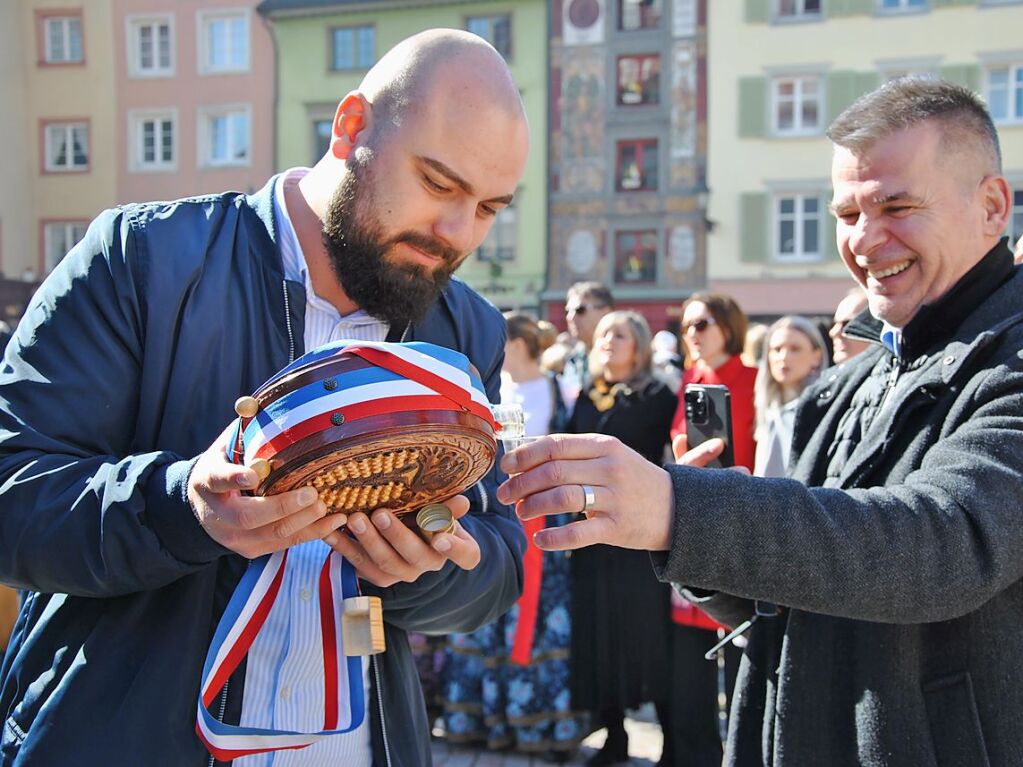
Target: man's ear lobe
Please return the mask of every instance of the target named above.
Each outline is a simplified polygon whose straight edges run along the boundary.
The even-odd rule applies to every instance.
[[[995,236],[999,236],[1005,228],[1012,211],[1012,195],[1007,182],[1002,176],[992,176],[985,177],[982,183],[984,188],[985,220],[985,233]]]
[[[339,104],[333,121],[331,145],[331,152],[338,159],[346,159],[351,153],[358,142],[361,135],[368,127],[370,122],[371,106],[362,94],[355,92],[351,92]]]

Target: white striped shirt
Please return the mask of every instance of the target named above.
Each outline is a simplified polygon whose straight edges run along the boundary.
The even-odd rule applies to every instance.
[[[323,541],[313,541],[291,548],[279,595],[249,652],[240,724],[244,726],[301,731],[319,731],[323,724],[324,686],[317,583],[321,567],[330,550]],[[361,310],[342,317],[333,305],[315,294],[303,253],[288,214],[283,193],[285,179],[297,180],[308,169],[293,169],[281,175],[275,187],[274,210],[286,279],[304,283],[307,292],[304,343],[306,352],[327,343],[343,339],[385,341],[389,326]],[[371,767],[369,659],[364,658],[363,669],[366,715],[362,725],[352,732],[328,738],[307,748],[254,755],[234,760],[235,767],[309,767],[332,764],[348,767]]]

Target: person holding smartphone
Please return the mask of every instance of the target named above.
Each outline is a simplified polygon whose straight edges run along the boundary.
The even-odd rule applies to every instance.
[[[723,679],[719,677],[719,664],[705,660],[704,655],[718,642],[723,626],[673,590],[671,594],[671,627],[669,631],[669,664],[671,669],[670,706],[673,716],[670,725],[674,747],[672,766],[717,767],[722,759],[722,740],[719,719],[719,692],[724,691],[727,701],[731,699],[741,651],[730,642],[723,649]],[[746,338],[747,316],[728,294],[695,293],[685,304],[681,327],[690,366],[684,373],[671,432],[674,443],[680,435],[688,435],[684,392],[689,385],[725,385],[728,389],[731,403],[732,445],[735,464],[752,471],[755,451],[754,432],[754,384],[758,370],[744,364],[740,356]]]
[[[741,358],[748,323],[746,315],[734,300],[728,294],[708,293],[695,293],[685,304],[681,326],[682,334],[690,366],[685,371],[671,430],[673,442],[680,434],[686,434],[684,395],[686,386],[691,383],[724,385],[728,388],[732,404],[731,411],[735,464],[753,470],[755,449],[754,434],[754,385],[758,369],[744,364]]]

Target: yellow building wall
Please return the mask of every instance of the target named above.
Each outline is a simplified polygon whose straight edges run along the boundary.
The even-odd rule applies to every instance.
[[[27,146],[32,177],[29,200],[34,216],[29,237],[29,253],[4,253],[4,274],[17,276],[26,268],[40,270],[42,222],[48,220],[92,219],[98,212],[114,203],[116,196],[115,122],[117,118],[114,89],[114,29],[110,0],[90,0],[76,4],[63,0],[34,0],[21,6],[20,33],[24,44],[22,49],[25,100],[24,121],[28,133]],[[40,66],[41,55],[36,42],[36,10],[71,9],[82,8],[84,66]],[[89,123],[89,168],[86,172],[44,173],[42,156],[43,120],[86,119]]]

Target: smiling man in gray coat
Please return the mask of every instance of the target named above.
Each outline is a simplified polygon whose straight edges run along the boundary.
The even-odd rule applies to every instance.
[[[732,471],[699,469],[713,448],[696,448],[683,459],[694,466],[652,467],[609,438],[554,437],[524,447],[506,457],[503,467],[516,475],[499,490],[500,500],[517,503],[522,519],[564,510],[586,510],[589,519],[536,535],[542,549],[574,548],[598,542],[651,550],[660,577],[684,585],[689,596],[718,618],[733,625],[751,616],[754,600],[781,604],[779,615],[754,622],[737,684],[725,762],[732,765],[894,765],[912,767],[1023,764],[1023,299],[1023,277],[1001,235],[1012,209],[995,130],[983,104],[970,91],[936,80],[903,79],[862,97],[832,124],[834,211],[841,254],[849,270],[869,296],[869,309],[846,330],[873,343],[873,348],[820,380],[804,394],[796,419],[790,480],[753,478]]]

